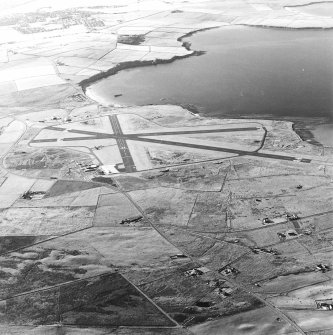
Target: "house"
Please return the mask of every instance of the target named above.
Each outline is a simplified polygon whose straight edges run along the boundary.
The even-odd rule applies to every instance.
[[[115,166],[116,165],[103,165],[99,167],[99,171],[103,174],[105,175],[114,174],[118,174],[119,172]]]
[[[317,307],[317,309],[326,310],[333,310],[333,300],[331,299],[328,300],[316,301]]]

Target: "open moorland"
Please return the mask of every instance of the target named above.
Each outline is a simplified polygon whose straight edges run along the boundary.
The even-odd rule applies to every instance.
[[[152,64],[195,55],[195,51],[182,43],[181,37],[194,31],[227,25],[247,25],[286,28],[332,28],[333,18],[308,14],[301,9],[310,2],[305,0],[255,1],[174,0],[70,1],[56,3],[48,1],[17,1],[1,3],[0,33],[0,334],[53,335],[59,334],[226,335],[333,335],[333,284],[332,280],[333,226],[333,149],[304,141],[295,133],[291,121],[204,118],[178,106],[104,106],[86,95],[90,83],[127,67]]]

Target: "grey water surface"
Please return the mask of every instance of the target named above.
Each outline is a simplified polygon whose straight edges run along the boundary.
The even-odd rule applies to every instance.
[[[202,112],[209,115],[261,115],[303,117],[333,116],[333,30],[295,30],[240,27],[214,29],[198,33],[186,39],[192,43],[192,49],[207,51],[204,55],[190,57],[169,63],[124,70],[94,84],[89,89],[111,103],[139,105],[150,104],[193,104],[202,108]],[[123,94],[117,98],[113,96]]]

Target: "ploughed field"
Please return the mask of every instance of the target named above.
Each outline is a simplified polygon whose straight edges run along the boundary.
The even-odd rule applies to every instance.
[[[243,53],[256,62],[243,68],[251,80],[247,87],[232,86],[230,101],[239,100],[243,105],[226,104],[226,109],[240,111],[258,96],[247,89],[264,86],[262,101],[268,102],[272,94],[293,93],[277,73],[269,70],[268,54],[256,58],[251,44],[291,60],[303,60],[295,67],[287,67],[290,78],[300,80],[304,102],[302,106],[285,101],[276,95],[279,107],[288,105],[289,110],[324,113],[331,107],[329,97],[331,69],[325,62],[329,58],[331,33],[324,31],[290,31],[234,28],[240,25],[298,28],[330,28],[333,24],[331,17],[300,13],[300,6],[291,10],[285,6],[304,5],[304,1],[263,2],[194,0],[186,1],[122,1],[88,0],[82,4],[72,0],[56,2],[25,1],[16,0],[1,4],[0,31],[0,257],[0,334],[97,334],[139,334],[146,335],[227,334],[247,335],[288,334],[326,335],[332,333],[332,196],[333,152],[331,147],[304,141],[295,133],[291,122],[257,117],[252,119],[204,118],[166,100],[158,101],[158,105],[124,107],[95,102],[85,95],[81,87],[131,64],[152,64],[193,55],[185,61],[202,61],[209,53],[198,57],[178,38],[197,30],[224,26],[229,42],[220,47],[235,52],[223,59],[240,69]],[[219,30],[210,30],[189,39],[207,35],[206,46],[213,47]],[[239,33],[243,34],[243,50],[231,40]],[[261,38],[248,45],[244,41],[253,31]],[[316,67],[303,67],[314,54],[318,55]],[[115,100],[126,99],[126,92],[111,92]],[[232,71],[225,78],[230,84],[238,71]],[[190,76],[189,87],[183,84],[184,92],[197,82]],[[144,70],[152,73],[163,68],[150,66]],[[276,79],[272,88],[266,85],[273,75]],[[308,90],[309,80],[317,81],[322,78]],[[270,39],[273,35],[280,41],[277,45]],[[293,55],[284,53],[285,48],[293,50]],[[295,40],[279,38],[295,35]],[[184,107],[195,110],[188,102]],[[323,110],[311,108],[318,104]]]
[[[317,319],[327,328],[332,327],[323,304],[331,294],[332,214],[332,157],[329,151],[301,140],[294,132],[289,122],[262,120],[204,119],[176,106],[149,106],[102,110],[98,116],[87,117],[87,112],[94,110],[92,105],[73,109],[70,122],[56,119],[63,111],[53,111],[56,116],[43,125],[37,120],[30,120],[28,126],[20,119],[3,118],[3,131],[0,138],[3,144],[3,166],[0,191],[1,203],[1,227],[0,250],[2,310],[4,318],[0,327],[7,332],[16,329],[26,332],[37,327],[44,332],[60,322],[65,332],[86,330],[98,334],[100,328],[117,331],[122,328],[129,333],[140,328],[143,334],[154,334],[155,329],[164,334],[188,333],[205,334],[232,334],[265,334],[270,333],[289,334],[300,329],[310,332],[320,330]]]

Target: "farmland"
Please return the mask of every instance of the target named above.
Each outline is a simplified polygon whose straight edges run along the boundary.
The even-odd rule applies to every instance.
[[[128,68],[166,63],[199,54],[181,40],[182,36],[206,29],[243,25],[282,28],[333,28],[333,19],[304,13],[291,5],[306,5],[307,1],[201,1],[133,1],[85,1],[84,5],[74,0],[57,3],[47,0],[41,9],[38,1],[26,2],[15,0],[17,7],[1,4],[0,31],[1,50],[0,59],[0,334],[91,334],[188,335],[192,334],[309,335],[332,334],[332,311],[324,308],[333,297],[332,272],[333,230],[333,148],[303,139],[295,132],[291,121],[268,118],[205,117],[192,111],[189,105],[171,104],[132,106],[111,105],[93,95],[89,87],[94,82]]]

